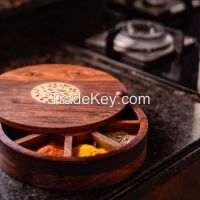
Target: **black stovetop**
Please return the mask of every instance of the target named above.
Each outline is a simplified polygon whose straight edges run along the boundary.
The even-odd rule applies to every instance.
[[[87,48],[92,49],[92,50],[108,56],[113,59],[144,71],[148,73],[155,78],[165,82],[168,84],[172,84],[181,87],[185,87],[192,91],[190,92],[200,93],[199,82],[200,81],[199,74],[199,56],[200,28],[200,10],[197,9],[187,15],[187,17],[182,19],[178,24],[173,27],[169,28],[170,24],[167,26],[163,25],[169,29],[182,32],[186,36],[190,36],[197,40],[195,44],[183,49],[182,53],[173,53],[175,54],[166,58],[167,59],[158,60],[150,66],[144,67],[137,63],[134,59],[128,58],[125,53],[116,54],[116,56],[114,56],[107,54],[107,49],[100,47],[97,45],[91,48],[91,46],[86,44]],[[96,42],[101,41],[106,41],[106,39],[102,39],[102,37],[95,37]],[[175,45],[180,43],[180,40],[177,36],[175,40]],[[135,19],[137,20],[138,16],[134,17],[125,21],[128,21]],[[105,32],[109,31],[113,29],[107,28]],[[100,31],[97,35],[102,33]]]

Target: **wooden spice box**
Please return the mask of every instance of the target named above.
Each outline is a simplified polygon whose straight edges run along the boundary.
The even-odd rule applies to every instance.
[[[12,176],[20,180],[38,187],[51,189],[66,190],[86,190],[96,188],[109,186],[125,179],[137,171],[144,161],[146,154],[146,150],[148,123],[146,116],[142,110],[138,105],[125,105],[121,103],[122,96],[126,94],[126,87],[115,78],[103,72],[93,69],[84,67],[69,65],[60,65],[43,65],[26,67],[11,71],[0,76],[0,106],[1,104],[0,117],[1,122],[0,129],[0,167],[6,172]],[[101,104],[59,104],[57,100],[52,104],[52,99],[49,95],[51,91],[55,91],[63,95],[77,95],[78,93],[82,96],[97,92],[103,95],[117,96],[113,107]],[[83,144],[93,146],[98,149],[102,149],[106,152],[93,156],[85,156],[81,157],[76,154],[77,147]],[[54,144],[60,148],[62,155],[57,156],[39,152],[37,151],[49,144]],[[123,134],[130,136],[127,140]]]

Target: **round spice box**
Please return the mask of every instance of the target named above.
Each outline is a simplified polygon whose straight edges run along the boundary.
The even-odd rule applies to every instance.
[[[146,116],[142,110],[138,105],[126,105],[122,103],[122,97],[127,93],[124,85],[114,77],[102,71],[80,66],[55,64],[53,65],[42,65],[25,67],[5,73],[0,76],[0,150],[0,167],[10,175],[24,182],[43,188],[62,190],[86,190],[108,186],[120,182],[136,172],[145,160],[148,124]]]

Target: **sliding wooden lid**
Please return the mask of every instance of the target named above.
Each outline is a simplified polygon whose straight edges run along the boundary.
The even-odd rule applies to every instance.
[[[0,118],[1,122],[16,128],[34,132],[58,134],[73,134],[93,130],[110,122],[113,120],[124,110],[125,106],[121,101],[120,96],[115,97],[118,91],[127,92],[123,84],[115,78],[108,74],[101,71],[85,67],[71,65],[57,64],[52,64],[50,65],[41,65],[25,67],[5,73],[0,76]],[[90,94],[97,95],[97,102],[94,98],[92,105],[87,97],[93,98]],[[108,96],[108,100],[104,97],[103,103],[99,103],[103,96]],[[112,108],[111,106],[111,100],[116,99]],[[86,95],[84,103],[80,100]],[[78,99],[79,93],[81,98]],[[107,100],[109,103],[105,104]]]

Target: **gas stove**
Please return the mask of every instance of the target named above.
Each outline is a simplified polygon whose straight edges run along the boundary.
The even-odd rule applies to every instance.
[[[124,22],[117,24],[115,28],[96,35],[85,40],[88,47],[103,53],[110,57],[117,57],[130,63],[142,68],[148,68],[157,64],[165,58],[171,57],[175,53],[183,50],[184,48],[192,46],[195,44],[195,39],[189,36],[184,35],[183,33],[177,30],[165,27],[155,22],[143,20],[133,20]]]
[[[143,14],[150,16],[161,18],[165,18],[170,16],[174,16],[183,13],[185,10],[186,12],[186,5],[183,1],[179,0],[134,0],[136,1],[130,0],[112,0],[112,3],[115,5],[130,11],[133,12],[133,11],[137,11]]]
[[[138,10],[147,14],[153,15],[154,16],[159,17],[163,15],[176,15],[185,11],[186,10],[186,6],[185,3],[179,0],[141,0],[137,0],[133,3],[133,7]]]
[[[192,0],[192,7],[195,8],[199,8],[200,6],[200,0]]]
[[[183,17],[187,16],[188,11],[192,10],[190,9],[195,9],[200,7],[200,0],[134,0],[136,1],[130,0],[111,0],[111,7],[113,6],[121,11],[126,15],[135,17],[138,16],[149,19],[156,20],[161,22],[165,22],[167,24],[176,23],[178,22],[171,22],[168,20],[172,19],[175,20],[179,22]]]
[[[86,47],[97,52],[105,55],[110,58],[147,72],[157,78],[163,79],[181,86],[187,87],[193,90],[197,90],[197,78],[199,63],[199,49],[196,40],[192,37],[188,36],[177,30],[163,26],[160,24],[155,22],[143,20],[132,20],[130,21],[121,22],[114,27],[114,28],[91,37],[86,39],[85,42]]]

